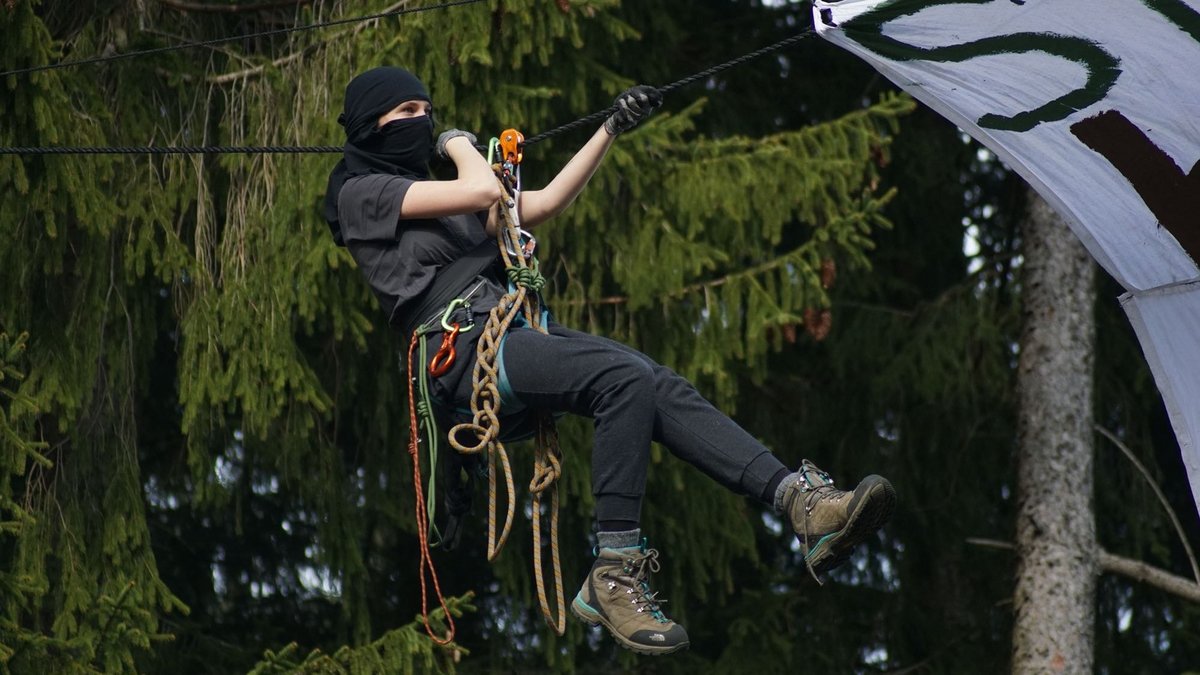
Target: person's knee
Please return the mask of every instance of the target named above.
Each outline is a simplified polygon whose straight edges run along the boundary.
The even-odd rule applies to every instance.
[[[700,397],[699,392],[692,383],[669,368],[660,366],[655,372],[655,379],[656,389],[663,398],[674,400],[686,400]]]
[[[643,388],[652,388],[654,383],[654,371],[652,365],[633,355],[629,355],[621,360],[617,369],[621,377],[628,381],[631,385]]]
[[[606,383],[605,390],[611,396],[617,396],[621,399],[650,406],[654,405],[655,389],[654,373],[651,365],[631,355],[616,358],[607,367],[603,379]]]

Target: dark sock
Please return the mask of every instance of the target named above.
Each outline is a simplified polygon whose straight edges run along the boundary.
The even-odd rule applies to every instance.
[[[636,521],[620,520],[606,520],[602,521],[598,521],[598,532],[626,532],[639,529],[639,523]]]
[[[776,496],[778,489],[784,478],[792,473],[789,469],[783,468],[777,471],[768,482],[760,497],[762,501],[774,507],[776,502]]]

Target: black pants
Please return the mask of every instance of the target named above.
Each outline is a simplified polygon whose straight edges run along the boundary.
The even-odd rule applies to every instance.
[[[638,351],[616,341],[569,329],[551,322],[548,336],[529,328],[511,328],[503,352],[504,366],[512,392],[529,407],[592,417],[595,427],[592,461],[592,485],[598,521],[638,521],[645,488],[651,440],[661,443],[672,453],[730,489],[759,499],[771,478],[784,466],[768,449],[700,395],[687,380]],[[469,407],[474,348],[465,344],[459,350],[461,363],[440,384],[444,390],[452,387],[455,407]]]

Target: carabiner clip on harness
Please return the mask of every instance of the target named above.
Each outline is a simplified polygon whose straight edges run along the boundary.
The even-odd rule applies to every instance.
[[[474,323],[470,311],[470,304],[464,298],[455,298],[447,307],[441,319],[441,325],[443,336],[441,344],[430,363],[429,368],[429,374],[433,377],[440,377],[448,372],[454,363],[456,358],[455,342],[459,334],[468,332],[473,329]],[[468,323],[466,328],[462,328],[460,322],[448,322],[456,309],[460,308],[465,308]]]

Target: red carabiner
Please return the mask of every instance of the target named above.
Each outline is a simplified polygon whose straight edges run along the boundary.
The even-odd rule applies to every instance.
[[[452,366],[456,357],[455,340],[460,330],[460,324],[455,322],[450,331],[443,332],[442,343],[430,363],[429,368],[430,376],[439,377],[447,373]]]

